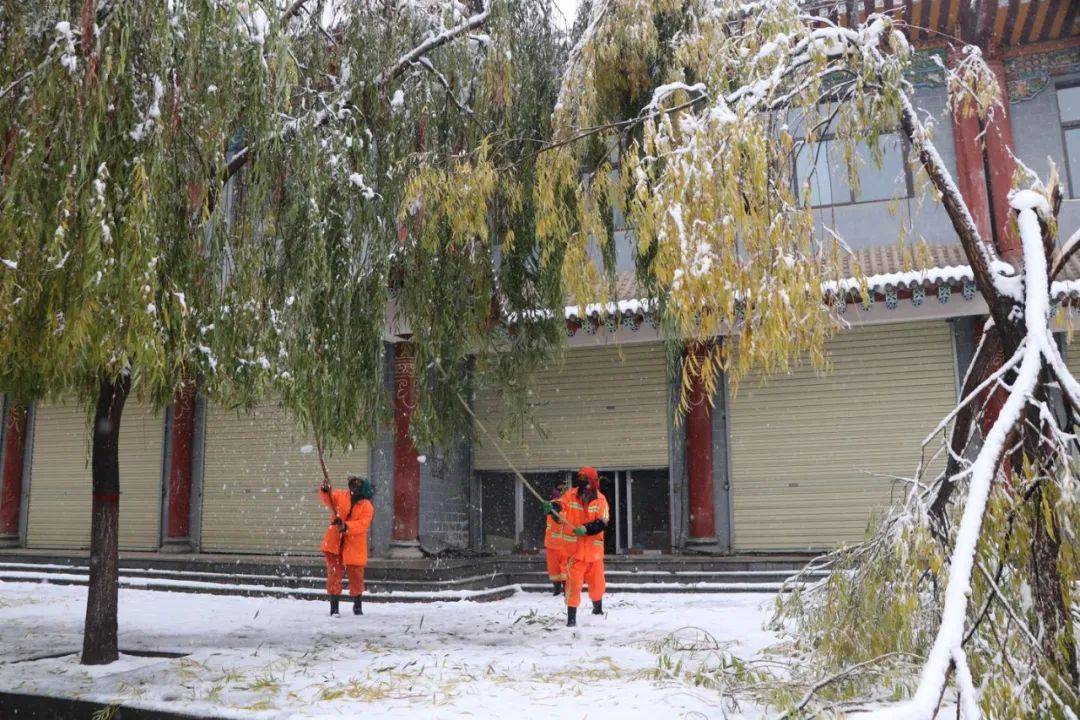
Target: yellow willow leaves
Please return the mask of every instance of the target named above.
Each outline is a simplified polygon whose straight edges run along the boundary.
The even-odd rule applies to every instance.
[[[583,175],[580,171],[577,157],[567,146],[542,155],[538,159],[535,192],[537,238],[540,242],[539,264],[545,268],[562,250],[562,275],[565,289],[583,312],[585,304],[596,303],[607,304],[610,295],[595,257],[614,241],[609,227],[613,212],[623,206],[623,176],[607,161],[601,162],[593,171]]]
[[[509,194],[512,202],[519,202],[517,193],[510,184],[499,187],[499,178],[495,165],[489,161],[486,145],[482,145],[474,158],[456,160],[447,168],[428,166],[416,173],[408,182],[398,221],[407,222],[411,213],[416,216],[416,227],[423,250],[433,253],[445,246],[454,249],[476,241],[486,246],[489,240],[489,209],[497,188]]]
[[[964,48],[952,74],[948,78],[948,106],[951,112],[968,117],[975,116],[984,119],[994,112],[1000,112],[1001,90],[997,77],[989,66],[980,60],[979,49],[969,46]]]
[[[783,142],[778,143],[765,118],[754,116],[729,117],[718,114],[702,117],[673,112],[646,124],[642,146],[634,148],[626,162],[635,182],[629,213],[640,247],[656,246],[652,269],[660,286],[667,290],[666,321],[677,336],[691,340],[725,336],[725,342],[708,343],[708,357],[684,363],[684,379],[697,376],[707,388],[715,388],[722,368],[733,385],[754,366],[768,373],[786,370],[800,353],[819,366],[822,361],[822,344],[833,324],[824,305],[821,290],[829,257],[815,249],[813,221],[809,209],[796,200]],[[689,383],[684,382],[679,404],[685,409]]]
[[[576,78],[572,85],[564,85],[553,115],[556,140],[564,140],[576,130],[606,122],[611,109],[627,98],[649,90],[653,83],[652,73],[660,47],[655,20],[659,14],[676,12],[681,4],[675,0],[607,0],[599,11],[603,14],[598,31],[571,53],[567,74]]]

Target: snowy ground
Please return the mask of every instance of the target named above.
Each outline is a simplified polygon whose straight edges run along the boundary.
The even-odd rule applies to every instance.
[[[734,714],[717,692],[684,680],[658,679],[654,673],[673,632],[692,639],[702,627],[739,658],[750,659],[775,640],[762,626],[769,614],[771,595],[615,595],[605,599],[606,617],[592,617],[585,606],[576,631],[565,628],[562,599],[523,593],[496,603],[370,604],[362,616],[328,617],[326,604],[300,600],[228,597],[134,590],[120,591],[120,648],[124,650],[187,653],[175,659],[126,655],[112,665],[89,669],[78,664],[86,588],[0,582],[0,690],[74,697],[103,702],[245,718],[343,718],[362,714],[380,718],[606,718],[758,718],[760,713],[745,704]]]

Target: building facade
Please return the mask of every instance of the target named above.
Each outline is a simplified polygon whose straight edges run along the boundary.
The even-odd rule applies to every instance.
[[[457,547],[503,553],[539,551],[543,544],[542,510],[511,469],[511,463],[544,493],[584,463],[599,468],[615,526],[606,536],[608,553],[815,551],[861,539],[874,516],[900,493],[920,460],[920,444],[957,401],[959,385],[977,339],[985,309],[943,209],[921,193],[899,136],[885,137],[883,166],[866,163],[856,193],[826,140],[816,162],[796,160],[797,178],[814,171],[812,202],[819,230],[843,236],[871,291],[863,297],[838,287],[835,308],[850,325],[829,340],[830,369],[823,373],[802,365],[784,376],[743,378],[736,389],[724,381],[710,403],[693,387],[694,405],[680,423],[673,416],[677,377],[647,304],[634,291],[629,239],[620,235],[620,300],[616,314],[580,316],[567,309],[568,348],[562,363],[530,378],[530,419],[507,418],[496,394],[475,397],[476,416],[493,427],[522,426],[519,435],[499,445],[485,434],[441,448],[415,448],[407,431],[416,396],[416,374],[405,342],[387,343],[387,385],[394,397],[394,421],[371,446],[358,446],[329,460],[332,475],[369,474],[376,489],[372,552],[405,556]],[[936,144],[970,206],[984,238],[992,238],[1005,260],[1015,254],[1006,197],[1017,162],[1045,175],[1052,160],[1060,170],[1065,200],[1060,215],[1062,234],[1080,227],[1080,4],[1069,0],[880,0],[827,4],[838,22],[850,22],[874,11],[898,11],[915,28],[920,55],[912,74],[916,105],[934,117]],[[190,387],[162,414],[135,406],[126,411],[121,438],[121,549],[237,553],[315,553],[327,516],[313,495],[320,476],[311,443],[272,401],[243,416],[208,404]],[[75,551],[89,543],[90,494],[88,422],[84,410],[57,405],[4,408],[0,437],[0,544]],[[976,118],[949,115],[940,65],[955,61],[941,37],[959,36],[980,46],[1000,80],[1005,105],[984,128]],[[1053,289],[1063,331],[1080,292],[1080,262]],[[1080,375],[1080,347],[1065,350],[1071,369]],[[897,247],[901,236],[928,248],[913,254]]]

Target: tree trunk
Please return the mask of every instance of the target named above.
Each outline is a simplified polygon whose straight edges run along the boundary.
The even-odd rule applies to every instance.
[[[1062,578],[1058,564],[1058,557],[1061,551],[1059,528],[1053,509],[1049,514],[1043,513],[1043,503],[1047,502],[1052,509],[1053,503],[1046,497],[1045,488],[1041,482],[1035,489],[1029,501],[1033,505],[1031,517],[1032,553],[1030,579],[1035,611],[1041,627],[1036,629],[1041,641],[1043,651],[1059,670],[1067,672],[1073,687],[1080,686],[1076,663],[1076,649],[1071,615],[1066,609],[1062,587]]]
[[[943,545],[948,542],[948,505],[956,485],[951,480],[961,469],[961,463],[957,458],[963,456],[969,450],[968,445],[972,440],[972,432],[992,392],[983,392],[984,397],[972,401],[959,410],[949,437],[950,454],[947,461],[944,477],[930,506],[931,530]],[[1000,368],[1005,359],[1002,348],[1001,334],[997,326],[990,326],[981,339],[978,350],[967,371],[961,397],[966,398],[988,377]],[[992,419],[996,419],[995,411]]]
[[[1034,607],[1039,624],[1035,631],[1041,642],[1043,652],[1057,668],[1070,678],[1073,688],[1080,684],[1076,663],[1076,643],[1071,615],[1065,603],[1066,593],[1061,585],[1065,580],[1060,572],[1058,560],[1061,552],[1060,527],[1054,510],[1055,500],[1043,481],[1038,481],[1027,501],[1030,505],[1031,557],[1030,578]],[[1043,446],[1042,433],[1033,430],[1045,426],[1037,409],[1028,406],[1024,430],[1024,454],[1042,476],[1052,476],[1056,468],[1044,468],[1039,460],[1047,454]],[[1045,390],[1052,378],[1045,366],[1040,372],[1040,387],[1034,399],[1048,406],[1050,401]],[[1014,471],[1017,477],[1021,476],[1023,460],[1018,453],[1014,460]]]
[[[125,375],[115,380],[101,379],[94,420],[92,446],[92,519],[88,590],[82,659],[84,665],[110,664],[118,658],[117,627],[118,583],[118,528],[120,487],[119,482],[118,443],[122,413],[130,388],[131,376]]]

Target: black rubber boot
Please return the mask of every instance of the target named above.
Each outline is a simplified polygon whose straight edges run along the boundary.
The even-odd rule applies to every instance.
[[[363,615],[362,604],[362,596],[359,595],[354,598],[353,611],[354,615]]]
[[[336,596],[330,596],[330,615],[335,616],[339,615],[339,598]]]
[[[593,606],[592,613],[594,615],[603,615],[602,600],[598,600],[593,602]]]
[[[567,627],[576,627],[576,616],[577,608],[571,607],[567,607]]]
[[[563,593],[563,583],[556,581],[553,584],[553,596],[557,596]]]

